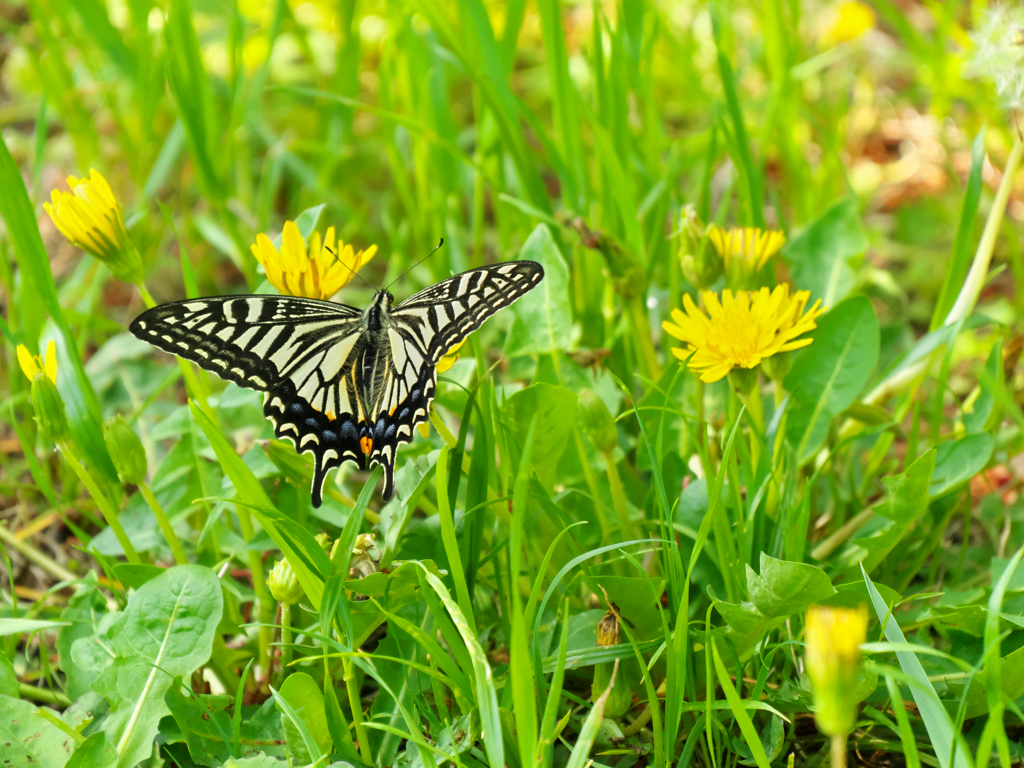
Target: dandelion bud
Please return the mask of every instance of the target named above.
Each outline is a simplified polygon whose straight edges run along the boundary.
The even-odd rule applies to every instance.
[[[104,439],[115,467],[122,482],[137,485],[144,481],[147,470],[147,460],[144,448],[137,434],[121,417],[121,415],[104,423]]]
[[[613,450],[617,442],[618,436],[614,420],[607,407],[598,395],[590,389],[582,389],[578,396],[578,411],[584,432],[600,453],[606,454]]]
[[[274,599],[286,605],[296,604],[302,597],[304,593],[290,565],[286,559],[282,559],[274,564],[267,580],[267,584]]]
[[[321,533],[314,536],[315,539],[325,552],[328,552],[331,548],[332,541],[330,536],[325,533]]]
[[[758,384],[758,372],[756,368],[735,367],[728,372],[728,381],[741,397],[745,397],[754,392]]]
[[[43,356],[33,356],[24,345],[18,345],[17,354],[20,366],[25,376],[31,383],[31,397],[36,420],[44,436],[55,441],[65,438],[67,431],[67,423],[63,401],[56,387],[57,373],[57,360],[54,341],[51,339]]]
[[[763,230],[756,228],[734,228],[727,230],[713,225],[707,235],[723,262],[727,281],[730,286],[736,288],[757,288],[756,274],[766,265],[770,258],[782,248],[786,241],[785,235],[782,231]]]
[[[788,352],[782,352],[771,356],[767,357],[762,360],[762,368],[768,378],[776,382],[780,382],[785,378],[792,366],[793,356]]]
[[[612,719],[622,717],[629,709],[632,702],[632,692],[620,667],[620,673],[616,675],[612,684],[614,662],[599,662],[595,667],[592,689],[592,697],[595,701],[612,685],[612,690],[606,702],[604,716]],[[597,647],[607,647],[619,644],[620,629],[619,620],[615,613],[610,610],[598,621],[597,634]]]
[[[699,290],[709,289],[719,278],[723,270],[723,263],[721,258],[702,236],[704,225],[700,222],[692,205],[687,205],[682,208],[679,233],[680,243],[678,252],[684,278],[693,286]]]
[[[73,244],[107,264],[117,278],[137,285],[142,280],[142,264],[138,253],[128,236],[119,206],[105,178],[93,168],[88,178],[68,177],[71,192],[55,190],[51,191],[51,201],[44,203],[44,208],[60,232]]]
[[[806,615],[806,669],[812,684],[815,709],[815,721],[820,731],[827,736],[844,736],[854,727],[859,700],[858,681],[859,646],[866,640],[868,614],[864,605],[857,609],[811,606]]]
[[[43,435],[52,441],[58,441],[67,436],[67,423],[64,403],[53,381],[45,375],[37,374],[31,384],[31,398],[36,420]]]

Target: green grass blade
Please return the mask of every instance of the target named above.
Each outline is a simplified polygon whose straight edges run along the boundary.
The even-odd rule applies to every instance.
[[[490,768],[504,768],[505,763],[503,739],[496,690],[491,669],[483,649],[476,635],[472,630],[467,620],[439,578],[418,563],[427,582],[434,590],[451,616],[469,653],[472,663],[477,706],[479,708],[484,746]]]
[[[449,501],[448,467],[450,452],[446,444],[441,450],[436,465],[436,482],[437,502],[442,541],[448,560],[459,606],[475,635],[476,627],[471,596],[469,593],[454,525],[453,512]]]
[[[584,768],[588,763],[590,752],[602,721],[605,707],[608,699],[612,691],[616,676],[619,674],[619,662],[616,660],[608,688],[598,697],[583,723],[565,768]]]
[[[718,678],[730,707],[730,709],[759,768],[769,768],[769,762],[758,733],[754,727],[750,718],[743,706],[742,701],[733,684],[717,649],[717,644],[712,640],[711,647],[714,664]],[[738,669],[737,674],[738,679],[742,679],[742,673]]]
[[[903,671],[921,685],[910,690],[917,705],[934,750],[942,768],[969,768],[971,762],[963,746],[958,740],[952,723],[921,663],[912,651],[898,651],[896,655]],[[885,636],[889,642],[896,644],[906,644],[906,640],[898,624],[865,570],[861,568],[871,601],[879,621],[885,628]]]
[[[972,255],[971,247],[982,186],[982,172],[985,155],[985,138],[986,130],[983,126],[979,131],[972,145],[971,156],[971,164],[956,234],[952,256],[946,274],[930,323],[929,330],[934,331],[942,325],[954,304],[965,279]]]

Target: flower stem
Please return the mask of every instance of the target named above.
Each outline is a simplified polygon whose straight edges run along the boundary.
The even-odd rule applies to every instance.
[[[248,551],[247,556],[259,615],[258,620],[261,624],[258,637],[259,655],[261,667],[265,672],[264,681],[261,687],[265,692],[269,692],[268,682],[270,678],[271,653],[270,655],[271,629],[269,625],[272,620],[275,602],[268,590],[260,552]],[[248,544],[254,536],[254,532],[249,509],[241,505],[236,505],[236,511],[243,540]]]
[[[373,759],[370,749],[368,736],[363,719],[362,707],[358,691],[355,684],[356,675],[354,665],[349,657],[343,657],[343,678],[353,718],[353,723],[356,733],[360,753],[364,761],[368,764],[373,764]],[[347,640],[351,643],[351,637]]]
[[[159,526],[167,542],[170,547],[176,563],[180,565],[188,564],[188,558],[166,514],[148,485],[143,481],[138,486],[140,491],[152,510]]]
[[[20,539],[4,527],[0,525],[0,541],[14,548],[27,559],[38,565],[61,581],[74,581],[80,577],[75,575],[24,540]]]
[[[662,370],[657,358],[653,345],[647,317],[640,299],[630,301],[631,318],[634,328],[634,333],[641,348],[649,377],[655,381],[660,381]]]
[[[292,639],[292,627],[291,623],[292,619],[291,607],[288,603],[280,602],[281,612],[281,621],[282,629],[281,633],[282,645],[280,664],[277,680],[277,689],[282,685],[288,673],[293,654]]]
[[[431,404],[429,411],[429,417],[430,421],[449,448],[454,448],[457,444],[457,439],[455,438],[439,416]]]
[[[847,735],[844,733],[832,736],[830,741],[831,751],[831,764],[832,768],[846,768],[847,764]]]
[[[604,454],[613,505],[624,540],[633,539],[632,526],[629,519],[628,506],[624,488],[616,464],[613,450]]]
[[[133,564],[141,564],[141,560],[123,529],[116,511],[96,481],[75,455],[71,444],[66,440],[60,440],[59,446],[65,459],[86,486],[95,501],[107,523],[113,531],[121,546],[128,561]]]
[[[68,697],[60,692],[41,688],[25,683],[19,683],[18,690],[18,695],[22,698],[46,703],[68,708],[72,703]]]

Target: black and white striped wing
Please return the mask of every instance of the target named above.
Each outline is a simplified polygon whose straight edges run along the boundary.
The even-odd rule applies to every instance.
[[[391,313],[392,324],[389,330],[391,364],[382,367],[383,385],[378,389],[379,395],[368,415],[372,414],[372,450],[369,456],[369,464],[381,463],[385,469],[384,498],[390,497],[394,461],[398,445],[412,441],[414,427],[428,418],[429,407],[436,390],[436,365],[443,356],[498,311],[510,305],[541,282],[544,275],[542,265],[531,261],[517,261],[498,264],[461,273],[421,291],[395,307]]]
[[[392,318],[398,321],[403,336],[414,341],[418,349],[422,350],[429,364],[434,365],[452,348],[465,339],[495,313],[513,303],[542,281],[544,274],[543,268],[539,263],[531,261],[510,261],[472,270],[456,275],[423,290],[399,304],[392,312]],[[396,369],[400,367],[396,358]]]
[[[312,452],[316,460],[311,496],[315,506],[320,506],[323,483],[329,470],[349,459],[365,467],[359,444],[356,363],[363,345],[359,310],[336,303],[296,297],[262,295],[185,300],[158,306],[140,315],[128,328],[134,335],[241,386],[265,392],[263,409],[278,438],[289,439],[300,453]]]

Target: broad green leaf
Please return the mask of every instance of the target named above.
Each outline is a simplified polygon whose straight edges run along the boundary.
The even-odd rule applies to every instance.
[[[170,569],[164,574],[146,583],[130,597],[125,611],[107,633],[114,661],[92,686],[110,703],[110,713],[102,728],[119,752],[118,768],[133,766],[151,753],[160,718],[169,713],[163,697],[174,676],[187,677],[209,659],[222,609],[222,593],[219,580],[210,569],[197,565],[182,565]]]
[[[568,267],[546,224],[538,224],[519,252],[519,259],[538,262],[544,267],[544,277],[541,283],[511,306],[515,320],[504,344],[504,354],[510,357],[529,354],[542,354],[567,349],[572,342],[572,322],[568,293]]]
[[[69,326],[60,304],[50,264],[20,172],[9,152],[5,142],[0,139],[0,211],[20,269],[22,304],[40,305],[53,320],[58,330],[55,338],[58,361],[58,388],[65,403],[70,433],[84,455],[89,457],[91,467],[101,473],[108,481],[117,482],[117,476],[102,437],[102,413],[98,399],[84,368],[78,349],[78,343]],[[40,325],[24,326],[30,351],[41,352]]]
[[[72,655],[72,647],[77,639],[91,637],[95,634],[97,622],[106,609],[105,598],[94,585],[82,585],[62,612],[61,619],[71,623],[60,630],[56,645],[60,667],[66,677],[66,693],[72,701],[76,701],[91,691],[91,686],[99,673],[74,662]]]
[[[1003,694],[1009,701],[1014,701],[1024,694],[1024,646],[1001,658],[999,664],[999,677]],[[989,711],[988,691],[985,682],[985,668],[976,676],[966,694],[965,718],[969,719],[983,715]],[[951,693],[956,696],[956,700],[944,700],[945,707],[951,715],[955,715],[959,707],[959,699],[963,694],[963,686],[950,682]]]
[[[793,282],[800,290],[811,290],[811,302],[820,298],[825,306],[834,306],[848,295],[854,284],[854,275],[849,263],[851,258],[861,254],[867,249],[868,239],[862,223],[858,200],[854,198],[844,198],[836,203],[808,226],[799,232],[788,242],[783,253],[791,265]]]
[[[67,762],[75,746],[76,740],[35,712],[40,708],[37,703],[0,695],[0,754],[4,768],[62,768]]]
[[[715,601],[715,607],[731,629],[730,638],[742,657],[769,631],[782,625],[788,616],[805,611],[810,605],[826,600],[836,594],[830,580],[822,569],[809,564],[777,560],[761,552],[760,561],[761,574],[756,573],[747,565],[747,589],[751,600],[737,604]]]
[[[4,652],[0,649],[0,695],[7,696],[14,698],[19,698],[19,682],[12,663]]]
[[[222,706],[214,706],[182,692],[182,678],[176,676],[163,698],[171,715],[177,724],[193,761],[201,765],[218,765],[231,756],[231,746],[232,722]]]
[[[88,737],[84,742],[77,747],[67,763],[65,768],[113,768],[116,764],[118,755],[114,747],[109,741],[105,733],[97,732]]]
[[[829,598],[819,601],[820,605],[835,607],[855,608],[862,604],[866,604],[871,600],[865,584],[862,580],[850,583],[835,585],[836,594]],[[887,604],[896,604],[902,600],[902,596],[893,589],[882,584],[876,584],[875,587]]]
[[[277,701],[284,700],[290,705],[295,715],[299,717],[324,754],[330,753],[332,746],[332,740],[328,729],[322,690],[307,673],[297,672],[290,675],[285,681],[278,692]],[[286,724],[286,737],[288,732]]]
[[[536,417],[537,427],[530,459],[531,466],[546,489],[550,490],[555,478],[558,464],[571,436],[575,420],[577,395],[566,388],[541,382],[517,392],[507,399],[506,410],[513,433],[520,446],[524,445],[532,420]]]
[[[874,510],[878,515],[890,521],[888,525],[874,529],[870,535],[853,540],[851,548],[843,553],[843,562],[850,565],[858,562],[870,574],[908,533],[920,517],[927,511],[929,498],[928,490],[936,459],[936,451],[932,449],[920,457],[903,473],[882,479],[889,493],[887,501]]]
[[[643,577],[596,575],[585,578],[585,582],[596,595],[602,595],[602,588],[606,591],[609,599],[615,603],[623,619],[630,621],[633,627],[635,636],[639,641],[661,636],[662,627],[658,612],[665,583],[662,579],[654,582],[659,593],[653,594],[651,586],[652,582]]]
[[[819,319],[817,330],[812,334],[813,342],[799,354],[785,380],[785,385],[794,401],[788,410],[787,437],[796,448],[799,462],[805,463],[816,454],[827,434],[830,420],[850,406],[860,393],[877,362],[879,353],[879,323],[869,300],[864,297],[854,297],[843,302]]]
[[[942,443],[937,448],[934,471],[928,491],[931,496],[939,496],[953,489],[984,469],[990,458],[995,444],[992,434],[986,432],[968,436],[956,441]]]

